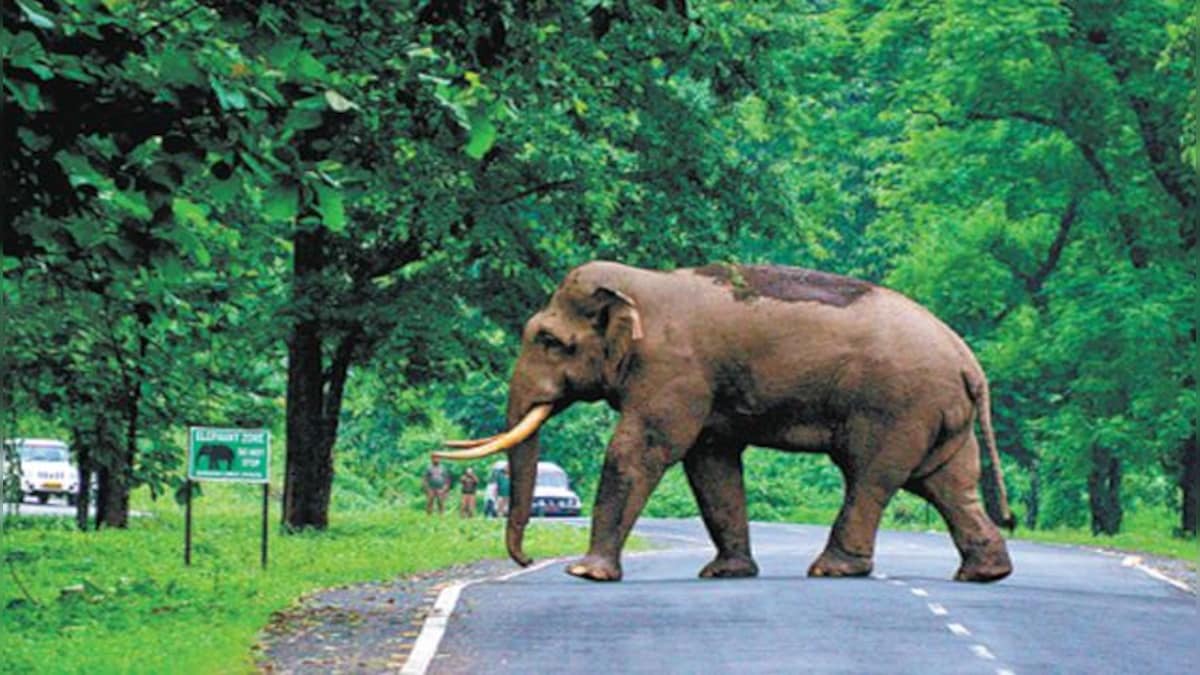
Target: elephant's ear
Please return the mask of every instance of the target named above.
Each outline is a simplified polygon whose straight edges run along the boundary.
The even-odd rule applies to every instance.
[[[593,297],[602,303],[595,321],[597,330],[603,334],[605,345],[605,380],[611,385],[615,386],[622,383],[629,371],[629,367],[633,360],[635,343],[644,337],[641,315],[636,301],[628,295],[616,289],[601,287],[594,292]]]

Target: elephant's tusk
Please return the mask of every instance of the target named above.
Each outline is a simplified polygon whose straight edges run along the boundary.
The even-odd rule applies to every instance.
[[[504,434],[498,434],[485,438],[479,439],[457,440],[448,440],[443,442],[445,446],[453,448],[472,448],[480,446],[498,439]]]
[[[542,404],[531,409],[521,421],[508,431],[482,444],[459,451],[449,452],[436,452],[432,453],[434,457],[453,460],[466,460],[482,458],[508,449],[520,443],[532,435],[549,416],[553,408],[552,404]]]

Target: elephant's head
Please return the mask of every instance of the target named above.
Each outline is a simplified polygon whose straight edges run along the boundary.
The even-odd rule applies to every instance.
[[[510,382],[506,432],[490,438],[446,443],[463,450],[435,453],[447,459],[475,459],[507,450],[511,477],[511,503],[507,521],[506,542],[511,559],[524,566],[532,561],[523,551],[523,534],[530,515],[539,454],[538,429],[544,421],[576,401],[593,401],[603,399],[619,402],[624,380],[643,334],[638,304],[625,288],[626,268],[613,263],[591,263],[571,271],[546,306],[526,323],[522,337],[522,348]]]

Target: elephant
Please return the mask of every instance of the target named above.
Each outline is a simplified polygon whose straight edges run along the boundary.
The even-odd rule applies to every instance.
[[[196,466],[200,467],[200,460],[207,459],[207,466],[209,471],[220,470],[223,463],[225,471],[233,469],[234,459],[234,453],[233,449],[225,445],[214,444],[212,445],[206,445],[200,448],[197,453]]]
[[[588,552],[565,569],[571,575],[597,581],[621,580],[621,551],[639,514],[667,468],[681,461],[717,556],[700,570],[700,577],[749,577],[759,572],[751,553],[742,456],[747,445],[828,454],[844,476],[845,498],[822,551],[807,571],[811,577],[853,577],[871,574],[876,536],[884,507],[901,487],[929,501],[944,519],[961,558],[956,580],[984,582],[1005,578],[1013,570],[1005,541],[980,502],[981,450],[974,429],[978,420],[995,474],[1003,526],[1013,527],[991,421],[988,383],[981,366],[962,338],[925,308],[896,291],[858,279],[792,267],[719,264],[668,271],[647,270],[599,260],[571,269],[543,309],[526,322],[508,393],[508,431],[489,438],[446,442],[455,449],[435,453],[447,459],[472,459],[507,450],[513,486],[505,536],[509,556],[522,567],[532,562],[523,549],[539,455],[538,427],[575,402],[605,402],[620,414],[604,459],[593,510]]]

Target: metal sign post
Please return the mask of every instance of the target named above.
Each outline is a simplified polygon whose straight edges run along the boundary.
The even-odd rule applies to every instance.
[[[261,567],[266,570],[268,558],[268,539],[269,483],[264,482],[262,485],[263,491],[262,520],[261,559]]]
[[[185,512],[185,565],[190,566],[191,562],[192,522],[192,490],[193,484],[191,480],[185,481],[185,497],[186,501]]]
[[[243,429],[191,427],[189,433],[187,468],[185,527],[185,565],[191,564],[192,514],[192,490],[195,482],[202,481],[260,483],[263,489],[261,560],[262,567],[266,569],[268,550],[269,483],[270,432],[265,429]]]

